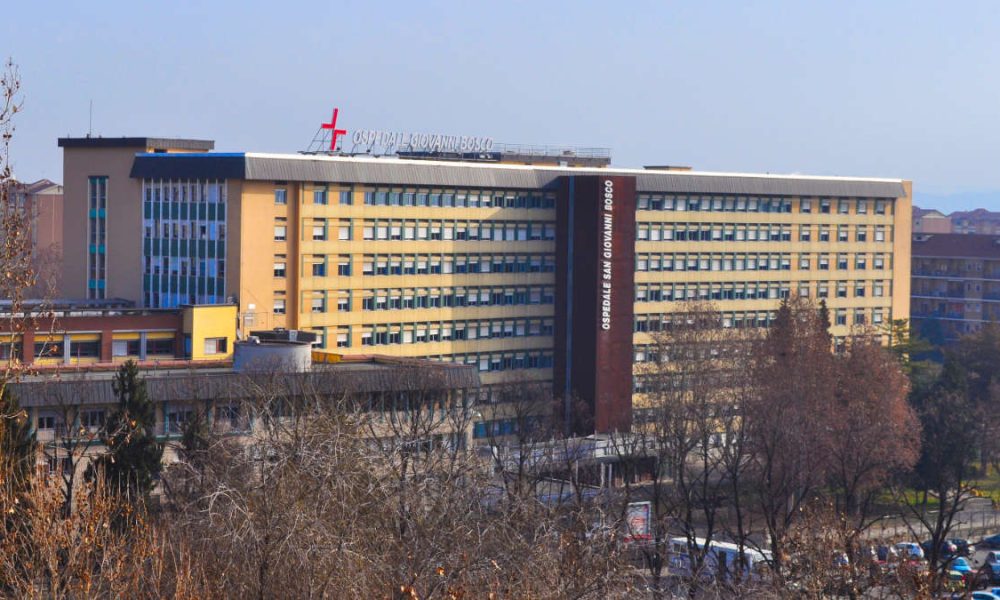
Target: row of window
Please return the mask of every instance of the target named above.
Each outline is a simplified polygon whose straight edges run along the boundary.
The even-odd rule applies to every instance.
[[[364,255],[361,274],[370,276],[399,275],[489,273],[528,273],[551,272],[555,270],[554,255],[513,254],[509,255],[448,255],[443,257],[436,255]],[[303,276],[319,277],[352,275],[352,256],[343,254],[336,256],[336,273],[331,270],[332,256],[317,254],[303,257]],[[276,254],[275,259],[274,277],[285,277],[287,273],[287,254]]]
[[[362,298],[362,309],[366,311],[484,306],[548,305],[554,304],[554,288],[550,286],[538,286],[512,287],[491,286],[480,288],[414,288],[387,290],[366,290]],[[336,297],[336,312],[351,312],[351,292],[347,290],[326,291],[316,290],[303,293],[303,304],[311,313],[327,313],[330,297]],[[285,314],[286,306],[284,297],[276,293],[274,313]]]
[[[378,188],[364,192],[364,204],[374,206],[396,206],[484,208],[533,208],[550,209],[555,207],[556,196],[553,192],[482,190],[443,190],[420,188]]]
[[[200,277],[225,277],[225,258],[194,258],[170,256],[152,256],[146,255],[143,260],[144,268],[143,273],[147,275],[168,275]]]
[[[426,221],[383,219],[365,219],[362,238],[366,240],[419,240],[474,241],[539,241],[555,239],[555,222],[526,222],[499,220],[469,221]]]
[[[149,239],[154,238],[188,240],[225,240],[226,226],[224,221],[219,221],[163,220],[165,221],[146,219],[144,223],[144,238]]]
[[[89,341],[71,341],[69,345],[69,357],[74,358],[100,358],[101,342],[97,340]],[[64,343],[60,340],[55,342],[34,342],[32,349],[32,355],[35,359],[60,358],[65,356]],[[165,355],[174,356],[175,351],[174,339],[146,339],[146,355]],[[140,356],[140,339],[134,340],[113,340],[113,356]],[[19,342],[1,342],[0,347],[0,360],[18,359],[23,356],[23,345]]]
[[[791,198],[781,198],[741,196],[681,195],[671,194],[639,194],[637,198],[637,210],[645,210],[735,212],[792,213],[793,202]],[[799,213],[846,214],[868,214],[870,207],[876,215],[887,215],[891,201],[861,198],[841,199],[815,198],[801,198],[798,203]]]
[[[642,253],[636,255],[636,272],[682,271],[742,271],[791,270],[793,262],[791,253],[675,253],[653,254]],[[887,269],[886,255],[880,252],[872,255],[864,253],[840,253],[833,256],[834,264],[838,270],[848,270],[853,261],[853,269],[867,270],[870,258],[873,271]],[[807,253],[798,253],[798,270],[808,270],[814,267],[819,270],[831,270],[831,255],[824,253],[813,254]]]
[[[348,189],[331,189],[325,184],[316,184],[310,191],[303,195],[303,201],[311,200],[311,203],[315,205],[326,205],[330,204],[330,199],[334,194],[338,199],[339,205],[349,205],[353,204],[352,190]],[[276,205],[286,205],[288,201],[287,187],[276,187],[274,193],[274,201]]]
[[[642,222],[637,225],[636,235],[638,241],[700,241],[723,242],[788,242],[793,240],[793,225],[772,223],[766,224],[684,223],[656,223]],[[872,241],[883,242],[887,240],[887,230],[891,239],[892,228],[882,225],[871,226],[865,225],[841,226],[801,224],[797,226],[798,234],[798,241],[806,242],[816,240],[822,242],[850,242],[853,229],[855,242],[869,242],[869,231],[873,232]]]
[[[704,282],[640,284],[636,285],[635,302],[666,302],[776,299],[788,298],[793,283],[787,281],[765,282],[741,282],[716,283]],[[796,284],[799,296],[810,297],[814,286],[816,298],[829,298],[831,289],[835,290],[835,298],[847,298],[849,289],[853,291],[853,297],[886,297],[886,290],[891,290],[891,281],[876,280],[872,281],[859,280],[855,281],[832,281],[800,282]]]
[[[143,179],[143,197],[146,202],[189,203],[225,203],[227,195],[225,181],[221,180],[161,180]]]
[[[522,273],[555,272],[555,255],[518,253],[506,254],[487,254],[457,254],[431,255],[415,254],[387,255],[365,254],[363,260],[362,275],[402,275],[486,273]]]
[[[361,345],[366,346],[424,343],[501,338],[545,336],[553,335],[554,324],[552,318],[537,318],[533,319],[497,319],[439,322],[391,324],[366,326],[361,330]]]
[[[425,358],[477,366],[480,372],[495,372],[526,369],[553,368],[553,355],[551,350],[524,350],[526,351],[486,352],[454,354],[435,356],[429,356]]]
[[[721,313],[721,324],[723,328],[734,328],[738,329],[753,328],[765,328],[770,326],[776,318],[776,310],[762,310],[760,311],[725,311]],[[870,324],[879,325],[885,322],[889,309],[885,307],[859,307],[851,309],[843,308],[831,309],[832,325],[848,326],[848,316],[853,314],[853,324],[861,326]],[[634,332],[650,332],[671,331],[675,320],[679,322],[684,320],[684,315],[675,313],[637,314],[634,319]],[[641,345],[636,348],[641,349]]]
[[[419,288],[380,290],[365,290],[361,308],[366,311],[423,308],[481,306],[507,306],[552,304],[554,300],[554,288],[550,286],[524,286],[520,287],[487,286],[483,287],[464,287],[433,289]]]

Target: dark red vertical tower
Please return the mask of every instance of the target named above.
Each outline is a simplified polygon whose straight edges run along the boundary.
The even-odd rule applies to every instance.
[[[557,209],[557,272],[554,389],[562,401],[567,432],[578,435],[629,430],[632,420],[632,344],[634,288],[635,206],[635,177],[583,175],[561,177]]]

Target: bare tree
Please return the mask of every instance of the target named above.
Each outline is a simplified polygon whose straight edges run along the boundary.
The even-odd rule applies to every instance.
[[[834,401],[835,371],[832,343],[824,310],[796,298],[784,301],[757,352],[752,367],[753,384],[756,392],[743,398],[743,410],[754,457],[752,470],[756,509],[763,519],[773,557],[776,577],[782,577],[785,552],[783,545],[786,532],[798,514],[800,508],[827,479],[828,455],[827,441],[829,430],[824,416]]]

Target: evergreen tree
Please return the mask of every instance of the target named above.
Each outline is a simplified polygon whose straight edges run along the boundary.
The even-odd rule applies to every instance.
[[[36,440],[26,411],[21,408],[17,400],[5,386],[0,393],[0,483],[16,494],[26,491],[29,486],[34,472],[36,456]]]
[[[139,375],[138,367],[134,361],[128,361],[121,366],[113,382],[113,389],[119,403],[117,411],[110,416],[105,425],[102,439],[108,451],[97,463],[98,473],[103,472],[109,490],[115,493],[125,495],[135,501],[147,498],[162,468],[163,445],[155,440],[155,406],[148,396],[145,382]]]

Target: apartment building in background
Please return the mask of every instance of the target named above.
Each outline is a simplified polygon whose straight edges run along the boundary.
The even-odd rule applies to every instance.
[[[853,328],[909,317],[910,277],[911,185],[906,180],[712,173],[672,168],[623,169],[606,166],[607,161],[532,160],[529,152],[480,160],[429,155],[394,157],[300,154],[212,153],[213,142],[146,138],[64,138],[66,294],[129,298],[148,308],[227,302],[237,304],[240,330],[283,328],[315,332],[318,346],[347,356],[370,354],[425,358],[472,365],[480,372],[487,402],[491,385],[528,380],[549,383],[558,397],[581,399],[593,414],[592,431],[627,430],[643,384],[632,375],[641,362],[655,359],[648,346],[688,300],[714,301],[725,314],[726,327],[766,327],[783,297],[797,295],[827,302],[837,339],[850,335]],[[510,419],[478,424],[475,435],[509,431]]]
[[[914,234],[921,233],[952,233],[952,218],[935,209],[924,209],[914,206],[913,209],[913,223],[912,230]]]
[[[990,211],[982,208],[969,211],[954,211],[947,215],[937,210],[914,207],[913,212],[913,233],[945,233],[991,235],[1000,235],[1000,212]]]
[[[984,323],[1000,321],[1000,236],[955,233],[943,234],[924,234],[913,234],[912,251],[911,317],[914,327],[928,339],[937,343],[952,341],[963,335],[978,331]]]

